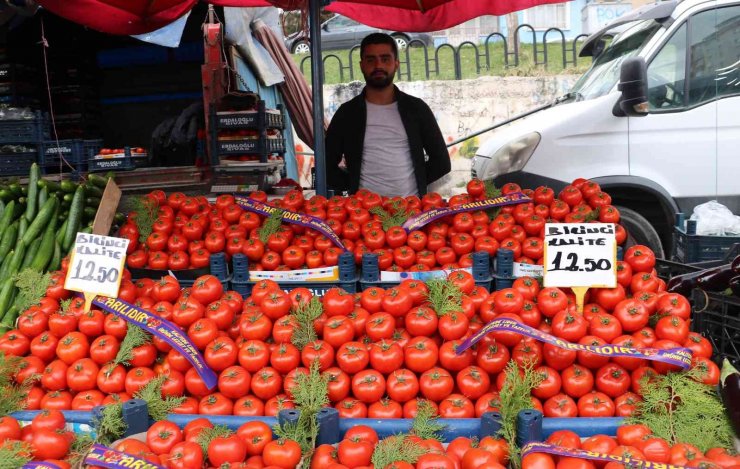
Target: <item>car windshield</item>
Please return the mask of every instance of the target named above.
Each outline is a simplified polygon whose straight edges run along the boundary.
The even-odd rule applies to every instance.
[[[659,23],[653,20],[646,20],[636,23],[619,26],[613,30],[606,33],[614,36],[610,43],[601,54],[596,57],[588,71],[578,79],[569,95],[582,99],[592,99],[603,95],[611,91],[619,79],[621,65],[624,60],[637,54],[648,41],[661,27]]]

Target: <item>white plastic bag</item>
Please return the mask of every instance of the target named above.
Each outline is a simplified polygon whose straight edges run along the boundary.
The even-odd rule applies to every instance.
[[[725,206],[719,203],[715,199],[706,203],[696,206],[690,218],[697,221],[697,227],[696,234],[700,235],[721,236],[735,236],[740,235],[740,217],[736,216]]]

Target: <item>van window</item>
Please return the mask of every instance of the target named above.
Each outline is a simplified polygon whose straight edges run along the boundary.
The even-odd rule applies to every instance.
[[[651,62],[648,68],[648,98],[650,110],[662,110],[680,108],[684,106],[684,89],[686,65],[686,54],[687,28],[685,22],[673,35]]]
[[[653,59],[648,67],[648,97],[651,111],[674,110],[679,108],[696,106],[723,96],[740,93],[740,5],[698,12],[678,29]]]
[[[691,44],[689,71],[689,106],[712,100],[718,96],[740,93],[740,6],[732,6],[698,13],[690,19],[690,28],[689,33]]]

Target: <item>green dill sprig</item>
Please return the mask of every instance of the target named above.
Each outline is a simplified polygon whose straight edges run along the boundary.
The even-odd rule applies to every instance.
[[[161,389],[167,376],[161,375],[152,380],[133,395],[134,399],[141,399],[146,402],[149,416],[156,421],[162,420],[185,400],[185,397],[170,397],[162,398]],[[95,420],[94,424],[96,436],[96,441],[105,445],[109,445],[121,438],[127,429],[127,425],[123,419],[121,403],[105,406],[102,411],[101,418]]]
[[[642,401],[638,403],[635,414],[628,418],[628,423],[648,425],[655,436],[662,438],[672,445],[682,442],[687,442],[696,446],[703,452],[713,447],[732,448],[734,439],[733,432],[724,407],[714,388],[700,382],[704,371],[695,368],[688,371],[669,373],[641,381]]]
[[[260,241],[266,243],[270,236],[278,232],[282,224],[283,217],[284,211],[280,209],[275,209],[270,215],[264,222],[258,233]]]
[[[382,440],[376,445],[371,458],[372,465],[376,468],[384,468],[396,462],[405,462],[414,465],[422,455],[426,454],[428,450],[415,441],[408,438],[409,434],[399,434],[390,436]]]
[[[180,406],[186,399],[184,396],[178,397],[169,396],[162,399],[162,388],[167,376],[161,375],[155,378],[148,383],[136,393],[134,394],[134,398],[141,399],[147,403],[148,413],[151,418],[156,421],[163,420],[176,408]]]
[[[420,400],[418,404],[417,414],[413,420],[411,433],[425,440],[428,439],[442,440],[441,433],[446,427],[444,424],[439,423],[437,412],[434,407],[427,400]]]
[[[315,360],[311,365],[308,373],[297,373],[295,380],[296,384],[292,390],[293,400],[300,413],[295,423],[278,426],[274,431],[280,438],[291,439],[299,444],[304,455],[310,454],[315,448],[319,430],[318,417],[319,411],[330,404],[328,396],[328,377],[320,372],[318,360]]]
[[[217,425],[211,428],[204,428],[198,435],[196,439],[197,443],[201,448],[204,455],[208,453],[208,447],[213,440],[217,438],[225,438],[231,436],[233,432],[223,425]]]
[[[514,361],[510,361],[504,369],[505,377],[505,383],[499,394],[501,421],[501,427],[497,436],[506,440],[509,448],[510,462],[513,468],[519,468],[521,464],[521,452],[516,443],[516,425],[518,414],[523,410],[532,408],[531,393],[542,381],[544,377],[541,373],[537,373],[533,363],[527,363],[520,369]]]
[[[154,201],[144,196],[138,196],[140,197],[135,197],[130,200],[130,207],[129,211],[135,212],[133,219],[139,233],[139,238],[140,242],[144,242],[153,231],[153,226],[157,219],[159,211],[159,208]]]
[[[21,357],[11,356],[7,356],[0,351],[0,396],[0,417],[25,409],[27,405],[27,397],[30,390],[39,377],[36,374],[20,384],[15,383],[15,375],[24,368],[24,361]]]
[[[496,198],[501,196],[502,194],[501,190],[495,186],[493,180],[488,180],[484,182],[485,191],[485,195],[487,199],[491,199]],[[500,212],[500,207],[496,207],[485,210],[489,220],[493,221],[497,217]]]
[[[379,206],[374,207],[369,210],[371,214],[378,216],[382,225],[384,231],[388,231],[391,227],[403,225],[410,216],[408,209],[402,208],[399,201],[393,201],[390,205],[390,212]]]
[[[89,433],[76,433],[70,449],[67,461],[72,467],[81,467],[84,459],[90,451],[95,441]]]
[[[93,420],[93,424],[96,436],[95,441],[106,446],[110,445],[114,442],[122,437],[128,427],[123,418],[122,409],[121,403],[104,406],[100,414],[100,417]]]
[[[316,297],[312,297],[310,301],[302,303],[293,309],[292,315],[295,319],[296,325],[291,340],[292,344],[301,350],[308,344],[318,339],[314,326],[314,321],[320,317],[323,312],[323,306],[320,300]]]
[[[27,268],[14,276],[13,281],[18,289],[18,293],[16,303],[20,311],[24,311],[31,306],[39,304],[41,299],[45,296],[47,288],[51,282],[51,277],[50,273],[43,273],[30,268]]]
[[[27,463],[32,460],[32,450],[31,445],[25,442],[6,440],[0,444],[0,468],[17,468],[22,467]]]
[[[130,323],[128,326],[126,335],[120,345],[119,350],[109,369],[112,372],[116,365],[121,364],[128,366],[133,356],[133,350],[140,346],[150,343],[152,339],[151,335],[140,327]]]
[[[454,312],[462,312],[462,293],[459,288],[447,279],[433,279],[426,282],[428,289],[426,296],[426,300],[430,307],[441,317]]]

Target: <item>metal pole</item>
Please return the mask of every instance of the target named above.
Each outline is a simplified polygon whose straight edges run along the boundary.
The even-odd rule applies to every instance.
[[[322,5],[322,0],[309,0],[309,20],[311,55],[312,88],[313,102],[314,157],[315,177],[315,188],[318,195],[327,196],[327,190],[324,127],[323,84],[323,63],[321,49],[321,32],[320,9]]]

